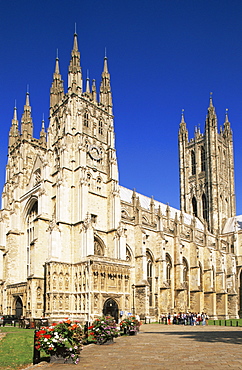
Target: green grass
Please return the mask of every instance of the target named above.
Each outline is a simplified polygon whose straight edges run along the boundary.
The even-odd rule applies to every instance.
[[[0,370],[6,370],[15,369],[13,370],[21,369],[32,363],[33,357],[33,346],[34,330],[30,329],[23,329],[16,327],[0,327],[0,333],[6,333],[6,335],[0,342]]]
[[[229,326],[238,327],[236,326],[242,327],[242,319],[231,319],[227,320],[208,320],[208,324],[210,325],[225,326]]]

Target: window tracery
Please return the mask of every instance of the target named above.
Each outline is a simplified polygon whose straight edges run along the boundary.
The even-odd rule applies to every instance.
[[[85,112],[84,115],[84,125],[85,127],[89,127],[89,116],[88,112]]]

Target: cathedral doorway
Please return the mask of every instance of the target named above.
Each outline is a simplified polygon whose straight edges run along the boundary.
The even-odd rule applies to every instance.
[[[23,306],[22,299],[19,297],[17,297],[15,305],[15,313],[18,318],[20,318],[22,316],[23,312]]]
[[[111,298],[110,298],[106,300],[103,307],[103,315],[106,316],[110,316],[114,317],[115,321],[118,322],[118,311],[119,311],[117,302],[115,301]]]

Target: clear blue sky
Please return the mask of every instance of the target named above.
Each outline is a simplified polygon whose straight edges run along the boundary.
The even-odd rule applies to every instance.
[[[91,0],[31,0],[8,1],[0,0],[0,134],[1,146],[0,169],[0,189],[5,181],[5,168],[7,157],[8,134],[13,114],[14,103],[16,98],[19,122],[23,111],[26,89],[29,84],[30,100],[34,125],[35,137],[39,137],[43,112],[48,126],[49,93],[54,67],[57,47],[59,51],[61,73],[66,85],[68,68],[73,41],[74,25],[76,21],[83,76],[88,69],[90,79],[96,78],[98,89],[103,65],[104,50],[106,46],[113,96],[115,121],[116,143],[120,175],[120,184],[161,201],[179,209],[178,131],[182,108],[185,109],[185,118],[189,131],[189,137],[193,137],[194,127],[200,124],[202,133],[209,102],[209,94],[213,91],[213,101],[218,117],[218,125],[223,125],[226,107],[229,109],[229,116],[234,136],[235,169],[237,202],[237,214],[242,214],[242,176],[240,159],[242,154],[242,1],[232,0]]]

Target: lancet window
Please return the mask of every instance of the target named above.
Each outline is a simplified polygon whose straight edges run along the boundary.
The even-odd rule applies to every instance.
[[[207,199],[205,194],[203,194],[202,197],[203,214],[203,219],[207,221],[208,223],[208,210]]]
[[[36,200],[28,212],[26,221],[27,225],[27,276],[31,275],[30,274],[31,264],[31,255],[30,251],[31,245],[36,237],[36,232],[34,222],[37,216],[38,212],[38,203]]]
[[[103,135],[103,124],[102,120],[99,120],[98,127],[98,133],[101,135]]]
[[[193,197],[192,200],[192,211],[194,216],[197,217],[197,202],[195,197]]]
[[[171,258],[167,253],[166,256],[166,281],[169,286],[170,286],[171,282],[171,273],[172,265]]]
[[[201,171],[205,171],[205,150],[203,146],[201,148]]]
[[[192,175],[195,175],[196,173],[196,162],[195,153],[192,149],[191,154],[191,169]]]
[[[89,116],[88,112],[85,112],[84,115],[84,125],[85,127],[89,127]]]
[[[146,254],[147,262],[147,280],[149,284],[150,288],[149,305],[152,306],[153,302],[152,296],[153,294],[153,261],[151,254],[147,250]]]
[[[186,259],[184,257],[183,260],[183,282],[184,284],[188,284],[188,264]]]

